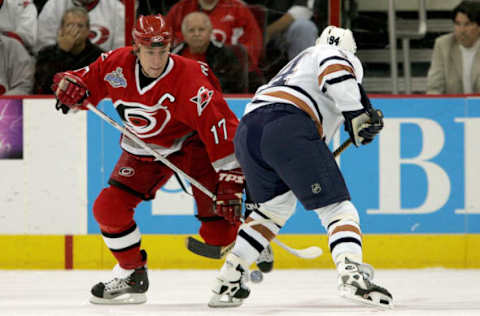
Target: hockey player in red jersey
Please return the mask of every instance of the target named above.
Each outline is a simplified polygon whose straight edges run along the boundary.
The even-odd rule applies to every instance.
[[[175,165],[216,195],[216,204],[196,187],[192,187],[201,225],[199,233],[207,244],[221,246],[229,245],[235,239],[241,213],[243,175],[235,158],[232,140],[239,121],[223,99],[216,77],[205,64],[169,53],[172,34],[162,15],[139,17],[133,32],[134,45],[105,53],[93,63],[82,69],[56,74],[52,88],[58,101],[57,108],[67,112],[72,109],[84,108],[87,102],[96,105],[101,99],[109,97],[128,130],[133,133]],[[112,281],[96,284],[92,289],[91,302],[103,304],[140,303],[145,301],[148,285],[146,252],[141,249],[141,234],[133,218],[135,208],[141,201],[153,199],[156,191],[174,174],[167,166],[153,159],[146,150],[123,135],[120,145],[123,151],[109,179],[109,186],[103,189],[94,203],[93,212],[106,244],[118,262],[114,270],[115,277]]]

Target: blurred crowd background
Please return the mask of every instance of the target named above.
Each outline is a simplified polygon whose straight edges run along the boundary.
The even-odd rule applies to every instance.
[[[480,92],[480,56],[478,52],[480,32],[480,1],[441,0],[313,0],[297,1],[275,0],[254,1],[226,0],[137,0],[134,5],[135,15],[163,14],[174,33],[173,53],[208,63],[219,79],[225,94],[252,93],[265,83],[302,50],[314,44],[324,27],[331,23],[333,15],[337,15],[340,26],[351,29],[357,42],[357,54],[365,67],[364,85],[368,93],[445,94],[471,94]],[[123,0],[0,0],[0,95],[52,94],[50,87],[54,73],[87,66],[104,52],[130,44],[125,41],[125,19],[125,5]],[[332,3],[340,4],[339,9],[332,7]]]

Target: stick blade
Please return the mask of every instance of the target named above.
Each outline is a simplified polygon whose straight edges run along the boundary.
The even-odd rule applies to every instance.
[[[307,259],[313,259],[318,257],[322,255],[323,253],[322,249],[318,247],[314,246],[312,246],[305,249],[298,250],[300,257]]]
[[[216,246],[207,244],[192,237],[188,236],[185,240],[186,246],[188,250],[198,255],[209,258],[216,259],[220,259],[224,257],[233,247],[234,243],[226,246]]]

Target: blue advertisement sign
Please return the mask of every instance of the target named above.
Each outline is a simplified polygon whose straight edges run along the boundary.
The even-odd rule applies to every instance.
[[[383,111],[385,118],[385,128],[373,143],[358,148],[351,146],[343,152],[338,160],[352,197],[352,201],[359,211],[363,232],[375,234],[480,233],[480,146],[477,139],[480,134],[480,98],[374,98],[372,104]],[[177,182],[173,180],[158,192],[155,200],[141,203],[136,209],[135,218],[143,234],[196,234],[200,225],[194,216],[195,206],[191,197],[185,194]],[[119,145],[120,133],[90,112],[88,118],[88,233],[100,233],[91,211],[95,198],[105,186],[121,151]],[[298,203],[296,212],[283,228],[282,233],[297,234],[325,233],[314,212],[307,211]],[[227,99],[228,103],[237,116],[241,116],[248,99]],[[103,101],[99,106],[111,117],[120,121],[110,101]],[[337,144],[330,144],[332,149],[349,137],[341,130]]]

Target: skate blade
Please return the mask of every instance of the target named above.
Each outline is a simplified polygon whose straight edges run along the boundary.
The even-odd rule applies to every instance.
[[[232,296],[214,294],[208,303],[208,306],[212,308],[222,308],[237,307],[243,304],[243,299],[239,299],[231,297]]]
[[[393,309],[393,299],[381,293],[377,292],[373,292],[369,293],[369,298],[365,298],[358,295],[355,295],[356,289],[354,286],[344,285],[339,287],[340,296],[348,300],[356,303],[360,303],[371,306],[379,307],[383,309]]]
[[[141,304],[146,302],[147,298],[146,294],[142,293],[127,293],[111,299],[99,298],[100,297],[91,296],[89,301],[93,304],[113,305],[134,304]]]

